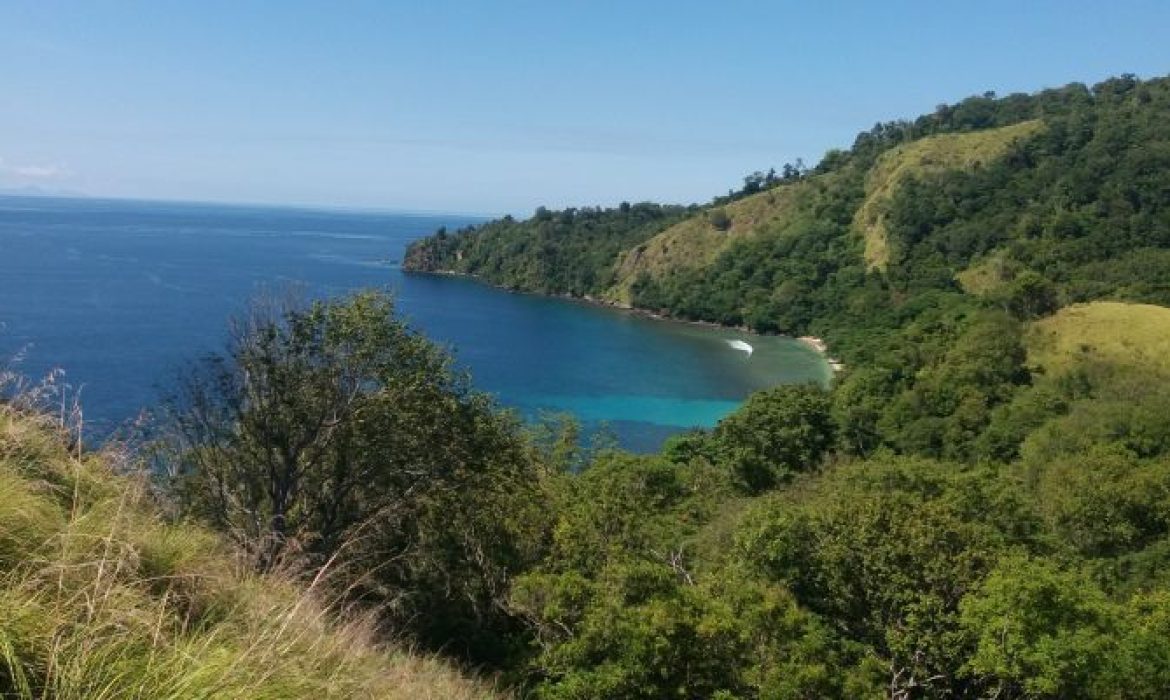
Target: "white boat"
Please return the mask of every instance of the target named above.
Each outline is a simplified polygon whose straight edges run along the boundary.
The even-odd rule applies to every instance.
[[[743,340],[727,340],[728,345],[734,349],[744,351],[749,357],[753,353],[754,347]]]

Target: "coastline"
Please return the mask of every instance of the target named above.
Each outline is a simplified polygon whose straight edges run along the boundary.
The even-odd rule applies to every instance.
[[[814,336],[801,336],[796,339],[804,343],[822,355],[829,366],[835,374],[845,370],[845,365],[841,361],[829,355],[827,343],[821,338]]]
[[[844,370],[846,366],[839,360],[830,356],[827,343],[821,338],[814,336],[801,336],[797,337],[774,334],[761,333],[742,325],[733,326],[709,321],[677,318],[670,315],[608,301],[588,295],[579,296],[568,293],[547,294],[511,288],[491,282],[475,274],[448,270],[410,270],[400,267],[404,274],[438,275],[463,278],[510,293],[557,299],[602,308],[620,311],[651,320],[692,325],[716,329],[732,329],[746,334],[760,337],[773,336],[789,337],[802,343],[820,355],[830,369],[833,377]]]

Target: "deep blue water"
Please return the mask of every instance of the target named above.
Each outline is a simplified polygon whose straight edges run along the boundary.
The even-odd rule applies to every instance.
[[[295,209],[95,200],[0,197],[0,363],[26,349],[18,370],[35,377],[56,366],[65,370],[67,383],[80,390],[87,424],[102,435],[156,402],[183,363],[223,347],[227,318],[243,310],[251,297],[264,289],[303,284],[312,295],[333,295],[370,286],[394,291],[400,313],[433,339],[449,347],[472,374],[475,385],[529,417],[544,409],[573,412],[589,425],[607,424],[627,449],[655,450],[666,436],[692,426],[711,426],[753,391],[782,382],[825,381],[828,369],[816,354],[797,341],[648,319],[623,312],[566,301],[505,292],[462,278],[401,273],[398,264],[407,243],[444,225],[452,229],[473,221],[461,216],[363,213]],[[750,358],[727,343],[740,338],[756,347]]]

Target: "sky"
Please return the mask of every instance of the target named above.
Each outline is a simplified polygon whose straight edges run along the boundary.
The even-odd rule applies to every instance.
[[[972,94],[1026,92],[1130,72],[1148,78],[1170,73],[1170,2],[1121,0],[869,2],[626,0],[303,2],[299,1],[93,2],[0,1],[0,189],[83,194],[90,196],[522,215],[539,206],[614,205],[622,201],[699,202],[739,186],[745,173],[802,159],[812,165],[831,147],[849,147],[857,133],[879,121],[916,116]]]

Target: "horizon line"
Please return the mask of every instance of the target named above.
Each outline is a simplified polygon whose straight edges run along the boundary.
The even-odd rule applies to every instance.
[[[0,189],[0,198],[15,199],[62,200],[84,202],[115,202],[153,204],[168,204],[196,206],[265,209],[283,209],[316,212],[364,214],[389,214],[423,216],[455,216],[488,220],[505,216],[508,212],[480,212],[428,209],[416,209],[374,206],[288,202],[283,203],[231,200],[162,198],[107,195],[94,195],[82,192],[65,193],[27,192]]]

